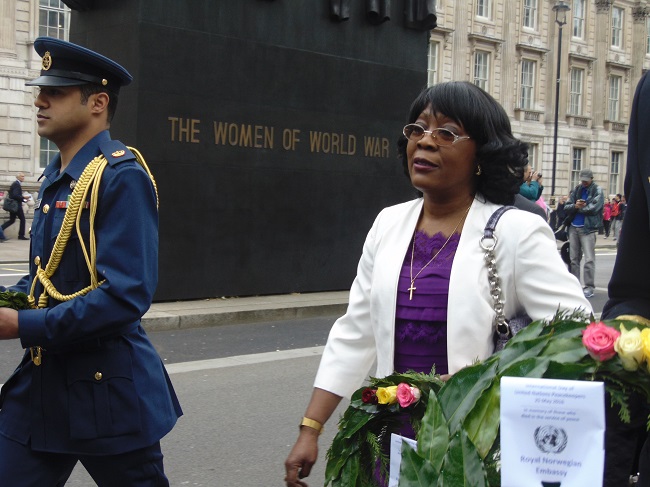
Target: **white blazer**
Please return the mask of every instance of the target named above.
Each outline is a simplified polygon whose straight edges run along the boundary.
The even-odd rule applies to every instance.
[[[334,323],[324,350],[314,386],[347,398],[363,384],[376,360],[375,378],[393,374],[395,322],[397,287],[401,266],[411,241],[423,204],[423,198],[415,200],[386,208],[379,213],[366,239],[355,279],[351,288],[347,312]],[[502,215],[495,232],[498,240],[495,250],[505,303],[505,314],[508,319],[525,311],[533,320],[552,317],[558,309],[593,311],[584,296],[580,283],[567,269],[558,253],[555,238],[548,224],[538,216],[525,211],[511,210]],[[484,202],[479,194],[474,201],[467,216],[452,265],[449,287],[447,332],[448,372],[454,373],[477,360],[484,360],[493,353],[494,312],[483,251],[479,245],[487,220],[500,205]]]

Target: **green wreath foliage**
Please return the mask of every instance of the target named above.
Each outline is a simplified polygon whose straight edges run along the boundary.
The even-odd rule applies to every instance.
[[[407,414],[417,438],[417,450],[403,444],[399,487],[456,487],[466,485],[478,487],[495,487],[500,485],[499,425],[500,421],[500,380],[503,376],[603,381],[612,403],[620,406],[620,418],[627,423],[631,420],[628,402],[631,394],[636,393],[650,401],[650,374],[644,365],[635,371],[625,370],[618,356],[602,362],[591,357],[582,342],[582,333],[591,320],[580,312],[559,313],[549,322],[541,321],[533,322],[508,342],[503,350],[454,374],[447,382],[442,382],[433,370],[431,374],[407,373],[369,379],[369,384],[354,392],[349,406],[339,421],[339,430],[327,454],[325,486],[340,487],[364,487],[376,485],[374,470],[378,464],[383,476],[387,479],[388,459],[380,446],[390,441],[390,433],[399,433]],[[365,403],[362,399],[364,389],[398,385],[404,382],[421,390],[420,400],[404,409],[397,403],[388,405]],[[617,329],[622,323],[628,329],[646,327],[635,322],[608,320],[605,324]]]
[[[15,310],[19,310],[30,309],[31,307],[28,302],[28,298],[27,294],[21,292],[9,291],[0,291],[0,307],[10,308]]]

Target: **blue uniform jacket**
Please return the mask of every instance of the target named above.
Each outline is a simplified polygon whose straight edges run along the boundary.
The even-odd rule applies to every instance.
[[[59,174],[60,160],[58,155],[45,169],[33,221],[30,254],[30,273],[11,289],[29,293],[38,260],[44,269],[63,221],[65,203],[81,173],[93,158],[103,152],[109,163],[101,179],[95,225],[98,276],[106,280],[100,287],[70,301],[58,302],[50,297],[48,308],[19,311],[19,332],[23,348],[38,346],[44,347],[41,366],[34,366],[28,350],[18,367],[2,389],[0,417],[0,433],[40,451],[101,455],[123,453],[153,444],[169,432],[182,412],[169,378],[159,357],[140,324],[140,319],[150,306],[158,278],[158,218],[154,188],[149,177],[129,150],[120,141],[112,141],[106,130],[93,138],[78,152],[63,173]],[[69,294],[85,287],[91,282],[77,233],[73,230],[59,267],[51,280],[60,293]],[[84,241],[88,246],[89,210],[84,209],[81,224]],[[38,284],[35,294],[37,300],[43,288]]]

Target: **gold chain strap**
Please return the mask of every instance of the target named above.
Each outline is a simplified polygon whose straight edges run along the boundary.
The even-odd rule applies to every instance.
[[[103,284],[106,280],[98,281],[96,267],[96,242],[94,224],[97,210],[99,189],[102,174],[108,163],[105,157],[101,155],[93,159],[86,167],[77,182],[72,192],[64,217],[61,229],[58,234],[49,260],[44,270],[39,261],[28,299],[30,306],[36,307],[34,293],[37,280],[43,285],[44,290],[38,301],[38,308],[47,308],[49,296],[59,301],[68,301],[76,297],[84,295]],[[90,276],[90,285],[72,294],[64,295],[58,292],[51,280],[59,265],[72,231],[73,225],[75,226]],[[80,226],[84,203],[90,191],[89,240],[89,250],[84,242]],[[158,193],[156,184],[153,176],[140,152],[133,148],[129,147],[138,161],[148,174],[154,187],[158,206]]]

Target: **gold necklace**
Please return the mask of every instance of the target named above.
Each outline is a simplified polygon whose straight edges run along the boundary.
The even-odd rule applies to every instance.
[[[414,256],[415,240],[415,236],[417,229],[414,231],[410,265],[410,278],[411,282],[410,286],[407,290],[409,291],[409,300],[412,300],[413,293],[416,289],[414,283],[417,278],[420,274],[427,266],[433,262],[450,241],[452,236],[456,233],[456,231],[467,215],[471,207],[471,204],[456,225],[454,229],[449,236],[445,242],[441,247],[427,263],[419,270],[415,276],[413,276],[413,266]]]

